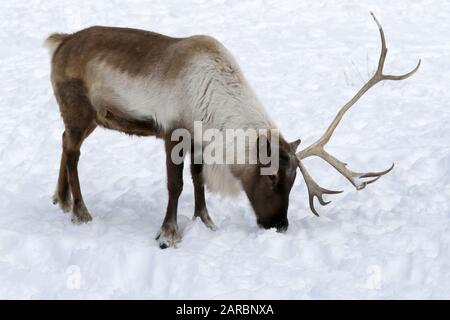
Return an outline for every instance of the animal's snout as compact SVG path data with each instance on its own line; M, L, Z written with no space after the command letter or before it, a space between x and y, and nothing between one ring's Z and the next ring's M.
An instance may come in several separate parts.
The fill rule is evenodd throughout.
M277 232L283 233L287 231L289 225L287 217L286 219L284 219L279 223L275 226L277 230Z
M286 217L282 217L284 218L265 221L260 219L259 218L257 222L259 226L263 227L265 229L276 228L277 232L283 233L288 229L289 223L287 218Z

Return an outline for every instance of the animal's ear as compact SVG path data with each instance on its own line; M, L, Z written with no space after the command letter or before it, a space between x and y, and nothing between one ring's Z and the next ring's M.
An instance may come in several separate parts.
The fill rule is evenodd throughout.
M298 139L294 141L289 143L290 146L292 151L295 152L296 152L297 149L301 142L301 139Z

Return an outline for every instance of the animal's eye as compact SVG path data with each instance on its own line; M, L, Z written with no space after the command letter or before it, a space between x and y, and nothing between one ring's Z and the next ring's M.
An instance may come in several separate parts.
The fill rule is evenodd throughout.
M284 154L280 154L280 164L279 162L280 167L287 167L289 164L289 156L288 156Z
M270 175L268 176L272 182L272 183L276 183L277 179L277 175L275 174Z

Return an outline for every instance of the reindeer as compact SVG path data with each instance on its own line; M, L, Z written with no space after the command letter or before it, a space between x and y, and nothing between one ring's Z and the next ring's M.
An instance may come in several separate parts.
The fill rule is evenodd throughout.
M53 198L63 211L72 211L72 222L77 223L87 223L92 219L81 194L77 166L83 141L99 126L138 136L154 136L165 141L168 199L166 214L157 238L160 248L166 248L174 245L182 239L177 224L177 203L183 188L183 163L177 164L171 160L171 153L176 143L170 138L175 129L183 128L192 132L194 121L200 121L206 128L265 129L277 129L254 94L233 57L223 45L212 37L200 35L183 38L174 38L143 30L95 26L70 34L55 33L47 38L46 43L50 49L52 58L51 82L65 127L62 137L62 154L56 191ZM371 14L378 27L381 39L381 51L376 72L351 100L342 107L324 134L316 142L299 152L295 152L301 140L288 143L279 133L278 154L279 168L271 175L260 175L261 162L254 164L213 166L192 162L194 154L191 150L191 169L195 201L194 218L199 217L206 226L214 230L216 227L208 212L205 201L205 185L218 192L227 193L245 192L255 213L258 225L283 231L287 230L289 197L298 166L306 183L311 211L318 215L313 203L316 197L321 205L327 205L322 195L342 192L322 188L312 178L301 161L307 157L316 156L326 161L351 182L357 190L361 190L392 170L393 165L385 171L362 173L351 171L347 166L324 149L345 113L374 85L385 80L403 80L414 74L420 66L420 60L413 70L402 75L384 75L383 70L387 51L383 29L375 16Z

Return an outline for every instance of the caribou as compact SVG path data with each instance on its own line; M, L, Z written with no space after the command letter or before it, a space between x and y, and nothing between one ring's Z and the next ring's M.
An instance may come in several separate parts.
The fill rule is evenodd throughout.
M220 131L228 129L262 129L273 130L277 128L255 95L234 58L222 44L212 37L200 35L183 38L175 38L152 32L137 29L94 26L71 34L55 33L45 39L51 53L51 82L64 124L62 139L62 152L57 187L52 201L66 212L71 211L73 223L85 223L92 220L81 193L77 168L82 142L99 126L138 136L154 136L165 141L168 200L165 217L156 239L161 249L174 246L182 239L177 223L178 200L183 188L183 161L175 163L170 155L178 143L172 137L175 130L182 129L193 132L194 122L200 122L203 127ZM254 211L258 225L264 228L275 228L281 232L287 230L289 197L298 167L306 184L311 212L318 215L314 205L314 197L322 205L328 204L323 195L341 193L318 186L301 161L314 155L329 163L359 191L392 170L394 165L384 171L360 173L348 169L346 164L326 151L325 147L344 115L371 87L384 80L403 80L414 74L420 66L420 60L414 69L402 75L390 75L383 72L387 51L384 32L377 18L371 13L381 36L381 51L376 72L339 111L323 135L315 142L297 153L300 140L288 143L280 132L276 137L277 170L269 174L261 174L262 162L238 164L206 164L195 160L194 143L191 150L182 152L182 159L189 153L191 157L190 168L194 189L194 218L198 218L213 231L216 227L208 212L205 200L205 186L212 190L226 194L245 192ZM265 148L268 153L275 144L274 134L258 135L258 143L247 143L247 148L260 149L262 141L266 141Z

